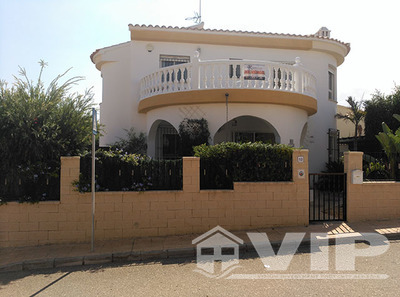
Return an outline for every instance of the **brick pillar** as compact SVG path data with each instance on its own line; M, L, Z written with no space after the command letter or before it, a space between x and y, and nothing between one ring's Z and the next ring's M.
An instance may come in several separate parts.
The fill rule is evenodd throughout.
M296 200L297 204L296 206L299 212L297 216L297 223L300 225L309 225L309 168L308 155L309 151L306 149L297 149L293 151L292 158L292 171L293 181L296 186Z
M60 186L60 198L61 202L62 200L65 195L72 194L74 193L74 188L72 184L72 182L79 179L80 169L80 158L79 156L75 157L61 157L61 163Z
M348 174L348 177L346 178L349 178L349 174L351 174L351 171L357 169L362 170L362 166L363 152L354 152L346 151L348 152L344 152L344 172Z
M302 184L306 184L308 185L309 172L308 171L308 152L310 152L306 149L297 149L293 151L292 160L292 167L293 181L296 183ZM302 177L301 175L302 171L304 173Z
M347 175L347 181L346 179L347 187L347 221L351 222L352 221L356 221L359 216L360 208L362 205L362 185L352 184L351 181L352 170L362 170L363 152L351 152L347 151L349 152L344 152L344 171Z
M196 157L183 157L183 191L185 192L192 193L199 192L200 190L200 158Z

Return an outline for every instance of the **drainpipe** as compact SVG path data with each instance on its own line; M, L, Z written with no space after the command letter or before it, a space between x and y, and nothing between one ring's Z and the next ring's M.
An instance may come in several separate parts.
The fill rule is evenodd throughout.
M228 120L228 101L229 93L225 93L226 103L226 125L225 123L226 127L226 142L228 142L228 132L229 134L228 128L228 124L227 126Z

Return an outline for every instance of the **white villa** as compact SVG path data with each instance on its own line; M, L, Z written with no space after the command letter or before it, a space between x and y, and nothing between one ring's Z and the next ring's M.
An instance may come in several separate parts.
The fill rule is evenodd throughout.
M337 110L336 89L337 67L342 64L350 49L350 44L330 38L330 31L323 26L316 34L301 35L249 32L205 29L202 24L188 28L129 25L131 37L128 42L96 50L90 57L103 78L103 95L100 112L105 131L100 141L100 146L106 146L126 135L124 130L134 127L137 132L146 132L148 139L148 155L157 158L169 158L174 156L178 138L177 129L184 118L197 119L205 118L208 122L211 137L210 142L215 144L226 141L268 141L307 148L310 152L310 172L317 172L324 169L326 161L335 157L336 137L336 120L334 116Z

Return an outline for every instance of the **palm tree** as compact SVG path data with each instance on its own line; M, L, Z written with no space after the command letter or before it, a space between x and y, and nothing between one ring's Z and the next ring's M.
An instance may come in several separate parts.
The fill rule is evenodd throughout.
M362 101L358 102L354 100L350 95L346 101L350 106L350 111L352 112L345 114L341 114L339 113L335 115L336 118L341 119L342 119L347 122L348 121L352 122L355 126L354 148L354 150L357 150L357 146L359 130L358 128L360 123L364 118L365 116L365 112L362 108L363 103Z

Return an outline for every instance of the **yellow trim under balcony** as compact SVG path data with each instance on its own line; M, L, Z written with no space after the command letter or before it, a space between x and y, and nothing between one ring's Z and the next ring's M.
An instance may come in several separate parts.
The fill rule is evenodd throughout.
M156 95L143 99L139 102L138 111L140 113L146 113L151 110L167 106L180 105L199 104L226 103L225 93L229 93L228 101L231 105L233 103L258 104L262 103L267 104L274 104L290 106L305 110L309 116L315 114L317 111L317 100L307 95L297 93L274 90L250 89L205 89L201 90L194 90L161 94Z

